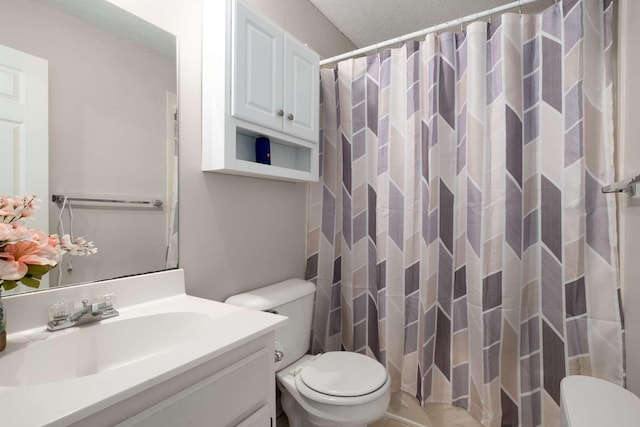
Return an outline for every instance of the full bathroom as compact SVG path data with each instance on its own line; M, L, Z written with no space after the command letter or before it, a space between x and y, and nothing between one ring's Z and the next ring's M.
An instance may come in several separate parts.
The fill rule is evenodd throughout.
M640 71L635 47L640 41L640 3L630 0L337 1L329 0L0 0L0 349L0 426L226 426L255 427L636 426L640 417L640 327L636 232L640 232L639 151L634 141L640 86L631 81Z

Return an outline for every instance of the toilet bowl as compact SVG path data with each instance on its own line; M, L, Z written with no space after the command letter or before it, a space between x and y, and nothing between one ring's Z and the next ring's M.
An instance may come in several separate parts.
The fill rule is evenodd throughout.
M290 426L333 427L345 426L354 427L364 426L381 418L386 412L390 399L390 379L384 367L373 359L356 353L342 352L331 352L316 356L306 355L287 368L280 370L277 374L278 385L282 393L281 403L289 419Z
M288 324L275 332L279 361L276 365L277 384L281 392L281 404L289 420L289 427L364 427L382 417L386 412L390 399L390 379L385 367L373 358L357 353L344 351L332 352L312 356L308 355L315 288L313 283L297 279L292 279L231 297L224 302L249 308L273 312L289 317Z
M640 399L636 395L621 387L604 380L592 377L576 376L565 377L561 382L561 427L601 427L605 426L626 427L637 427L640 423Z

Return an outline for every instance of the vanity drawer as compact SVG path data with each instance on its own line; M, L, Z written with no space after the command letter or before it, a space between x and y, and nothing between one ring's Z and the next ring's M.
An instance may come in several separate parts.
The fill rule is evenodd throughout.
M183 425L222 427L237 425L237 421L242 420L255 411L245 422L249 421L250 426L269 425L270 416L267 410L264 424L260 422L261 407L268 405L270 393L269 386L271 382L266 377L271 371L268 349L264 348L227 367L119 424L119 427L129 426L144 427L172 427Z

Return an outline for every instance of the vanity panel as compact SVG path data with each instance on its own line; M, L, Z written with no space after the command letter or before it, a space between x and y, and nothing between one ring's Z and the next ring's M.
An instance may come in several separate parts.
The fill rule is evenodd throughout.
M269 408L267 420L265 425L269 425L269 417L275 419L275 399L274 334L270 333L156 386L120 402L69 426L74 427L105 426L174 427L180 425L232 426L238 424L265 405Z

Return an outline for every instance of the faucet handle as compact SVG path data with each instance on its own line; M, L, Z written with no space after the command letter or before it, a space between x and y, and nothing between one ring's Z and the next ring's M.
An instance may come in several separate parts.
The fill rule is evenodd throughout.
M113 310L113 306L115 302L117 296L113 293L108 293L110 294L105 294L100 296L95 299L95 303L97 303L102 310L106 312Z
M105 318L113 317L119 315L118 311L114 309L113 305L115 304L116 298L116 293L109 293L99 297L98 300L103 308L102 313L102 317Z
M52 304L48 308L49 320L52 322L58 323L69 319L73 313L73 302L69 300L65 300Z
M114 305L116 301L116 294L114 293L110 293L102 296L101 298L104 299L105 306L105 310L112 310Z

